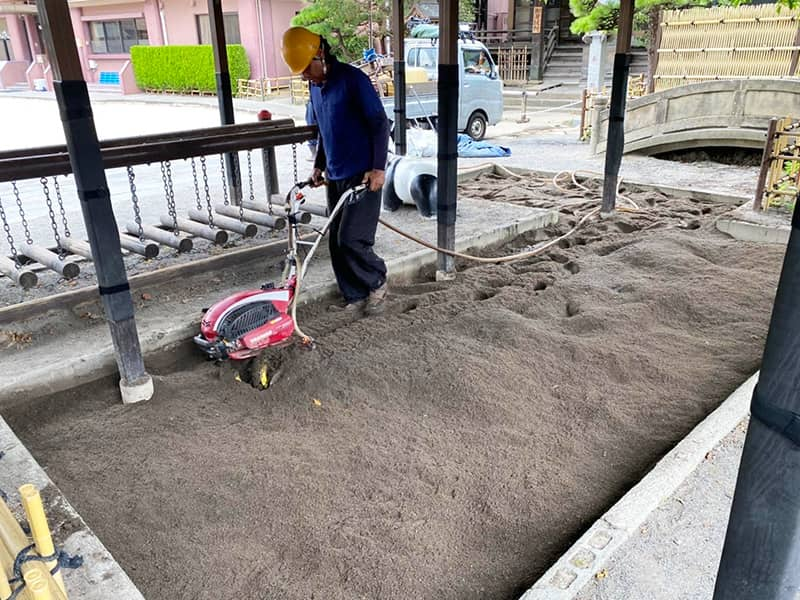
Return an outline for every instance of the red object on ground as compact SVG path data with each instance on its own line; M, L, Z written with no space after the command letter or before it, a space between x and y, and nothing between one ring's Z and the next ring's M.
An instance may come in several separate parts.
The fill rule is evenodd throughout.
M261 121L271 120L272 119L272 115L270 111L265 109L258 112L258 120Z

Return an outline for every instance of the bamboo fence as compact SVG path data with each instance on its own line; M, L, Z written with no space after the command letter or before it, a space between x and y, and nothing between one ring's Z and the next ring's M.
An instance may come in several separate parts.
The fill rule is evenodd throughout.
M655 92L693 82L723 79L776 78L790 78L796 75L800 42L800 11L783 8L779 11L775 4L749 6L702 8L663 11L660 26L660 43L657 51L657 64L654 76Z

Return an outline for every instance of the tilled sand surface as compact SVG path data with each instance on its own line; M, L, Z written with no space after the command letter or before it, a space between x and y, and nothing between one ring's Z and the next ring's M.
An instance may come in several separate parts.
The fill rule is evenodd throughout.
M278 380L264 393L234 382L230 370L194 358L156 376L157 396L145 405L119 406L114 382L104 382L43 400L4 416L148 598L490 598L514 598L524 591L572 541L759 365L784 248L737 242L713 230L713 216L732 207L713 202L671 199L654 192L628 192L640 210L592 222L547 254L509 265L463 266L456 282L393 286L386 315L358 320L317 306L302 313L303 325L320 343L315 351L283 349ZM587 209L590 191L557 192L550 183L487 177L462 187L462 195L545 206L570 201L551 237L568 230ZM490 252L508 253L536 246L532 235Z

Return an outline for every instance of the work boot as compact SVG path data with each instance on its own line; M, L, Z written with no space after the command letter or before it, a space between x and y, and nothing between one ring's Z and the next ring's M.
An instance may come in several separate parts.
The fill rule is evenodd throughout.
M388 290L388 283L384 282L381 286L376 289L371 291L366 301L365 312L368 315L378 315L384 313L386 302L386 297Z
M329 305L329 311L334 312L342 312L352 314L360 314L363 310L368 300L364 299L346 303L344 305L340 304Z

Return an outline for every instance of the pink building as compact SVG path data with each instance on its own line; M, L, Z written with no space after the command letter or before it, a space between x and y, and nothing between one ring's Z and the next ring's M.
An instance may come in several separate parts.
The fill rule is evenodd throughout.
M190 45L211 43L207 0L69 0L74 33L87 83L119 87L124 91L135 91L129 51L130 47L137 44L158 45ZM290 26L290 20L305 5L301 0L222 0L227 43L242 43L248 55L252 79L281 77L290 74L280 56L280 41L283 31ZM15 0L0 0L0 90L22 84L34 88L51 80L35 6Z

